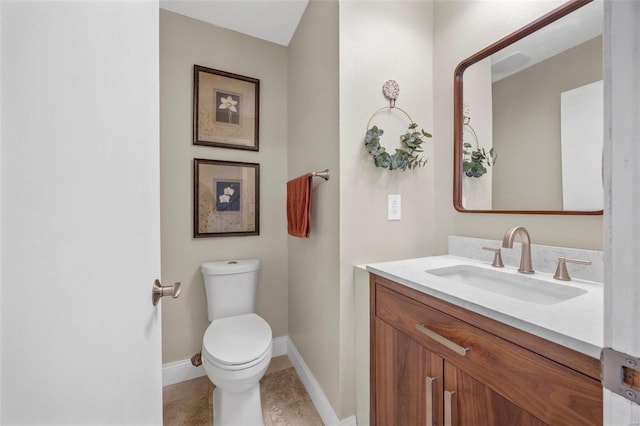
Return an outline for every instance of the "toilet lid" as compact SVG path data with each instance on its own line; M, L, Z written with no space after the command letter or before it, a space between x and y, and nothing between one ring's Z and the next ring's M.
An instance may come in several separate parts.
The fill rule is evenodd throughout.
M214 320L206 330L203 341L203 349L215 360L222 364L231 365L248 363L262 356L269 348L272 337L271 328L265 320L255 313L230 317Z

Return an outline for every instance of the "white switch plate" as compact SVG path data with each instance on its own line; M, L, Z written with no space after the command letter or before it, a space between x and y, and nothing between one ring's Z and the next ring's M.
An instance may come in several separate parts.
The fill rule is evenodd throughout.
M388 194L388 220L401 220L401 195L397 194Z

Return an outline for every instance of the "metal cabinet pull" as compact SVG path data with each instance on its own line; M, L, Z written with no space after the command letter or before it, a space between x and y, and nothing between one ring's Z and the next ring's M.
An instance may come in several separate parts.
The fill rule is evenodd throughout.
M455 391L444 391L444 405L445 409L444 416L444 426L453 426L452 411L452 399L455 394Z
M421 324L416 324L416 329L420 332L431 338L441 344L460 355L465 356L466 352L470 350L469 348L465 348L457 344L435 332L427 328Z
M176 299L180 294L181 288L181 283L177 282L172 285L166 286L162 286L159 280L156 279L153 286L152 291L152 302L155 307L159 301L161 297L166 296L171 296Z
M434 426L433 417L433 384L436 379L435 377L426 377L425 379L426 395L426 399L425 403L426 407L426 426Z

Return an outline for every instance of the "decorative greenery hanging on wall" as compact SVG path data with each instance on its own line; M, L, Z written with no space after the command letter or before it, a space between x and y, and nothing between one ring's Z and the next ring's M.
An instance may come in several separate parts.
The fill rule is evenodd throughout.
M484 149L480 147L477 135L470 123L471 118L468 105L465 101L463 108L464 119L463 123L466 128L468 128L473 135L475 140L476 148L475 150L472 149L473 145L467 142L463 142L463 171L466 176L478 178L487 173L487 169L484 164L489 167L493 166L497 158L497 154L492 146L488 153Z
M404 171L407 169L412 169L426 165L427 159L417 154L423 152L422 145L424 141L423 137L430 138L433 136L423 130L417 131L418 126L404 110L395 106L395 101L399 95L399 86L394 80L388 80L383 86L383 93L390 101L389 107L384 107L376 111L369 120L365 137L365 147L368 153L373 156L376 167L382 167L391 170L399 169ZM400 141L403 148L396 148L393 154L388 153L385 148L380 144L380 139L384 132L380 127L374 126L370 128L371 121L376 114L383 110L393 110L393 109L401 111L408 118L410 123L407 133L400 136Z
M416 130L418 125L412 122L408 128L408 132L400 136L401 143L404 148L397 148L393 154L389 154L386 150L380 143L380 137L383 135L384 131L375 125L367 131L365 138L365 145L367 152L373 156L376 167L390 168L388 170L400 169L404 171L407 169L412 169L426 165L427 159L416 154L423 152L422 146L424 137L430 138L433 136L423 130L419 132Z
M497 157L495 151L492 147L487 154L484 148L478 147L476 150L470 151L472 144L464 142L463 145L463 171L467 177L480 177L487 172L487 169L484 165L485 162L489 167L494 164Z

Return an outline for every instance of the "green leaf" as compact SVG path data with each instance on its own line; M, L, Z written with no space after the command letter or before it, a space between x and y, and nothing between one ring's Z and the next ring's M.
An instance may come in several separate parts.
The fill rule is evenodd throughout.
M365 139L365 147L368 153L374 157L374 162L377 167L389 168L390 170L401 169L401 170L412 169L426 165L427 160L419 157L416 153L423 152L422 145L424 142L423 137L431 137L431 135L423 130L419 131L413 131L419 126L415 123L411 123L408 128L408 132L400 136L400 142L404 148L397 148L392 156L386 152L385 148L381 146L380 136L385 132L375 125L366 132ZM470 154L465 150L465 155Z

